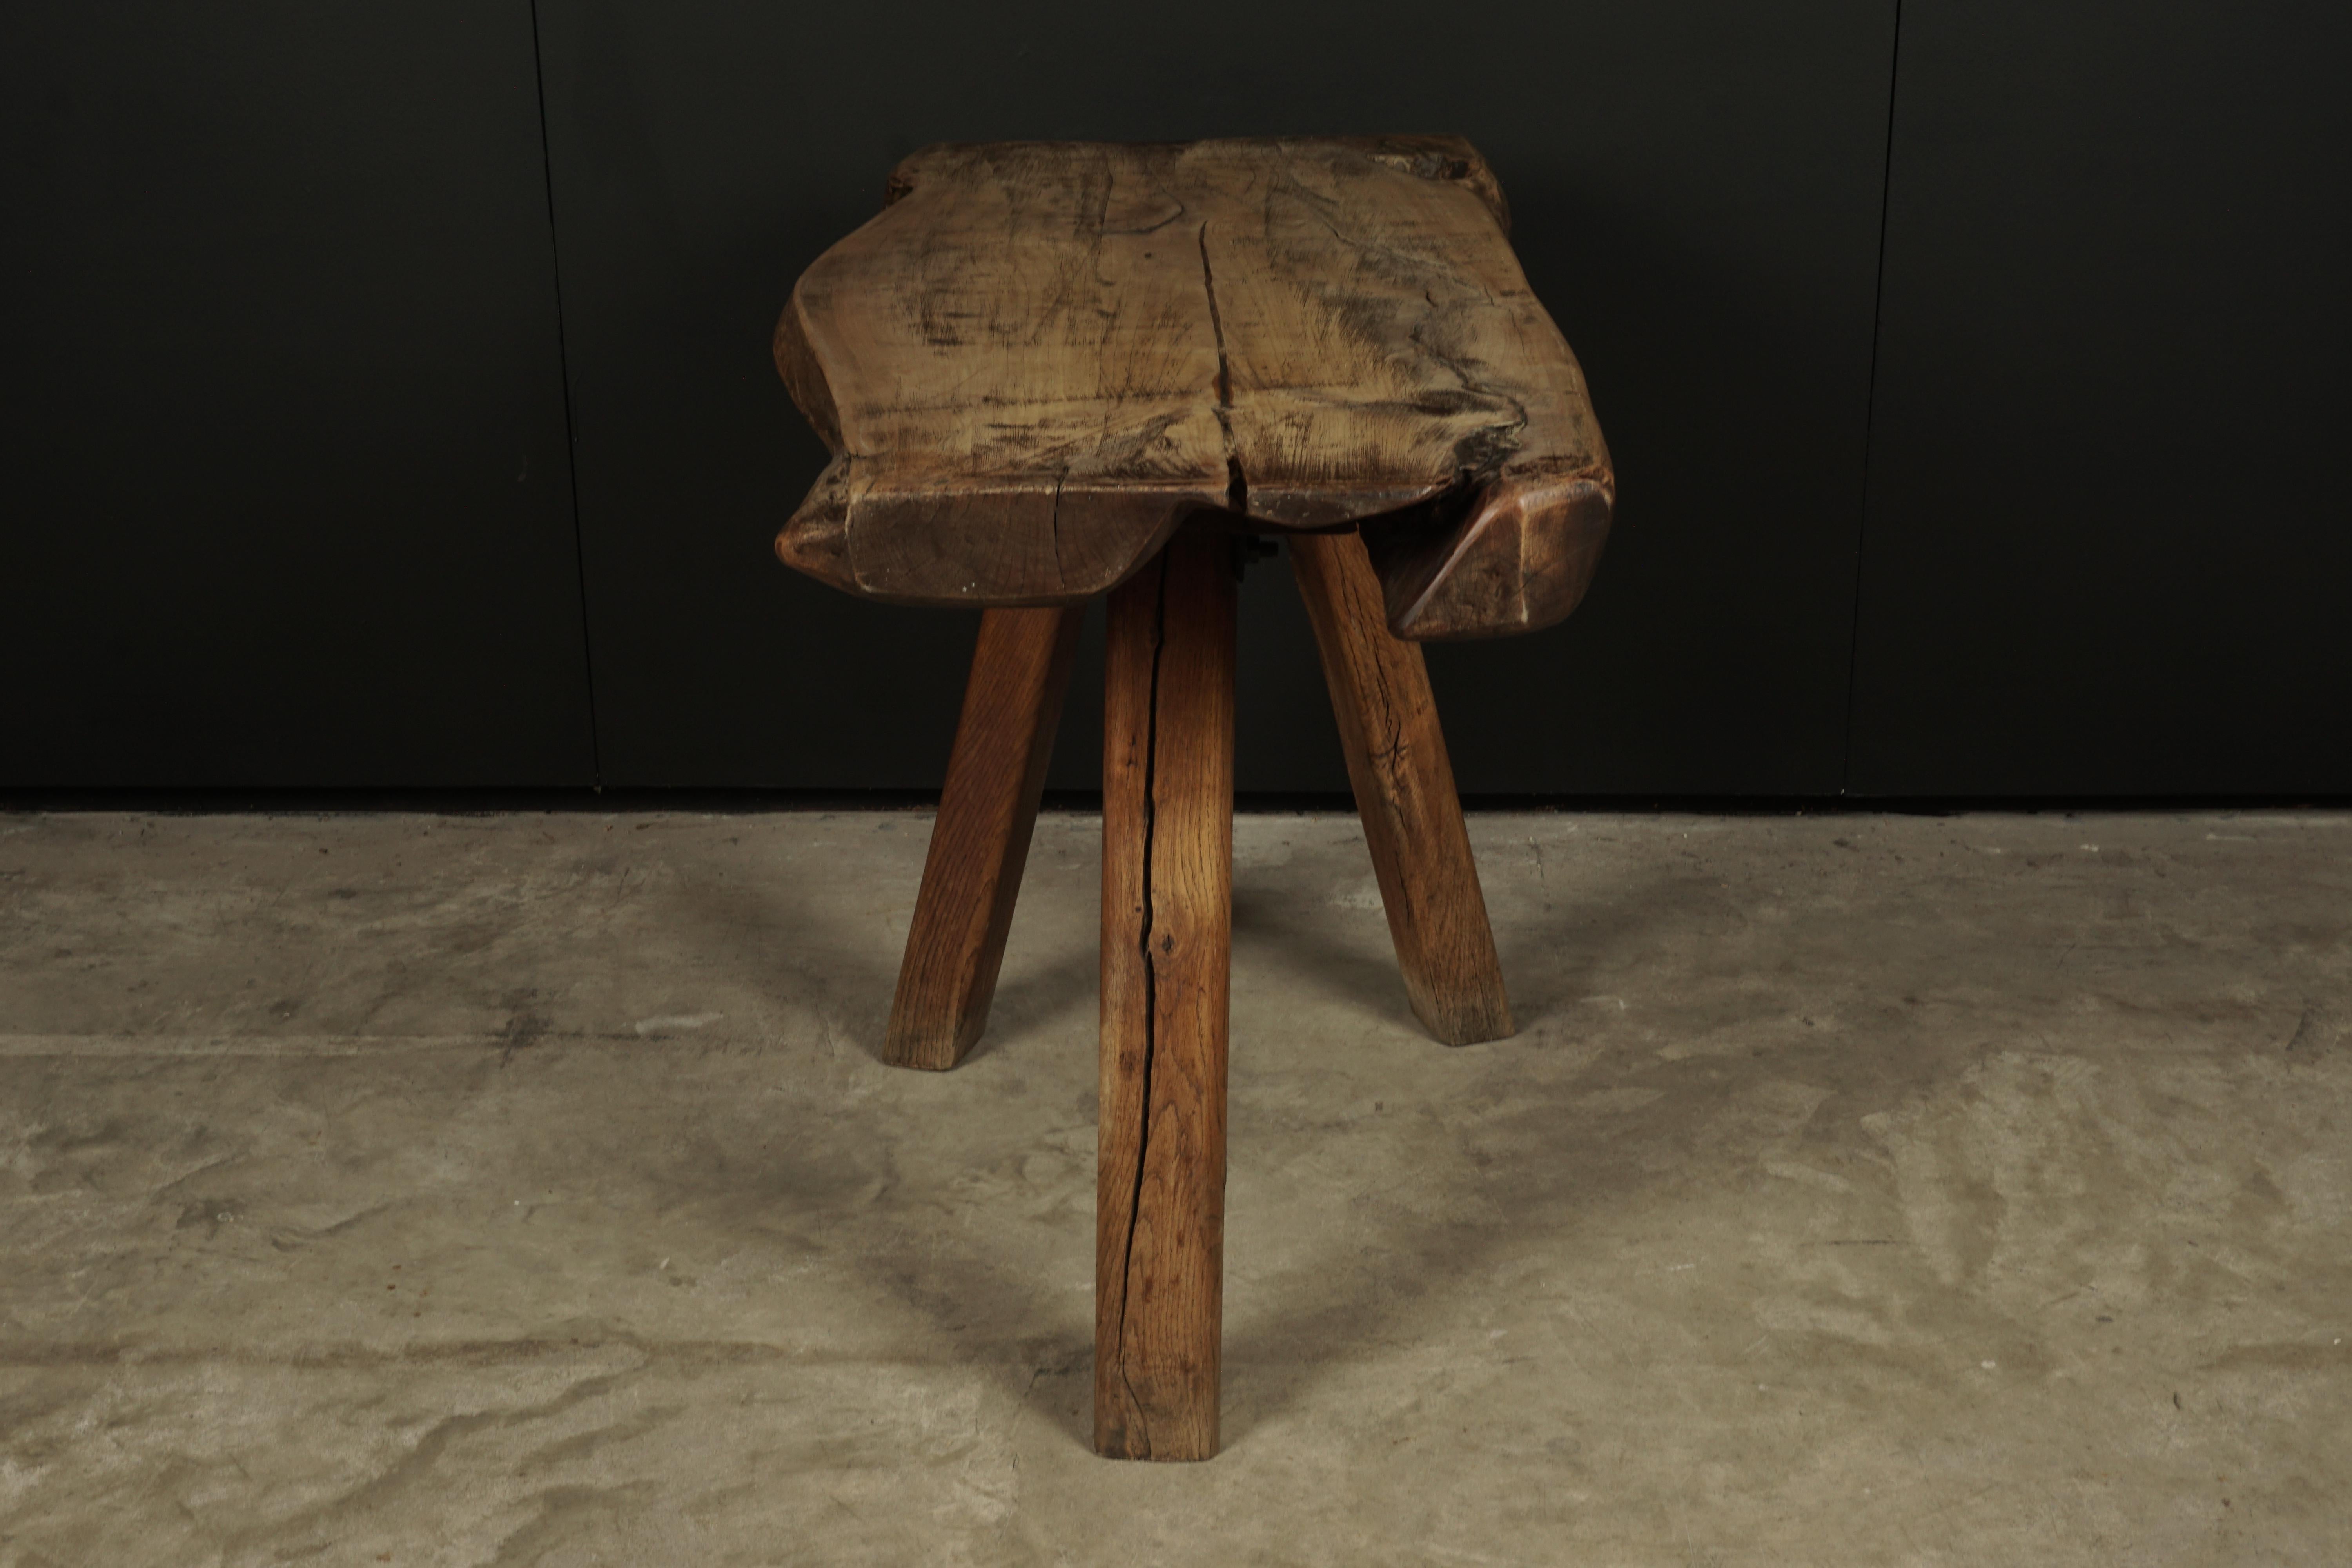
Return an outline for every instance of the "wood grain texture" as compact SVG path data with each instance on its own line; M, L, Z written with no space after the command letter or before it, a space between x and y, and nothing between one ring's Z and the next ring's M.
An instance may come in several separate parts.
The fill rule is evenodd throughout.
M1421 648L1390 636L1382 621L1381 591L1361 539L1352 534L1296 535L1290 542L1294 573L1317 639L1350 777L1411 1006L1434 1037L1451 1046L1507 1037L1515 1032L1481 888Z
M1106 1456L1156 1459L1206 1459L1217 1450L1231 921L1233 701L1235 585L1227 538L1190 527L1110 597L1107 661L1095 1413L1096 1448Z
M1083 617L1082 608L994 609L983 613L961 716L904 955L885 1045L885 1058L895 1065L939 1070L955 1067L983 1033L1012 920Z
M1153 555L1189 514L1216 510L1276 531L1374 525L1391 626L1402 637L1478 637L1532 629L1564 616L1583 595L1609 521L1614 476L1573 354L1531 292L1507 241L1502 195L1482 158L1459 138L1389 138L1158 144L1017 143L933 146L898 165L885 211L823 255L800 279L776 331L775 359L794 399L836 456L777 541L785 562L855 594L916 604L1071 604L1108 589Z

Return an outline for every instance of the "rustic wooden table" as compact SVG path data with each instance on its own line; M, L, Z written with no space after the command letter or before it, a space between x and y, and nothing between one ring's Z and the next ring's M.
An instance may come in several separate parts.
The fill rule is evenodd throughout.
M1097 1449L1117 1458L1206 1458L1217 1449L1230 906L1234 587L1250 535L1286 537L1318 645L1401 968L1416 1016L1452 1045L1507 1037L1513 1025L1418 641L1523 633L1567 616L1588 586L1609 524L1614 480L1577 363L1510 252L1503 195L1477 152L1457 138L1412 137L1149 144L1013 143L927 148L892 172L882 213L819 258L798 282L776 330L775 359L795 401L835 456L776 542L786 563L867 598L986 610L889 1024L887 1058L906 1067L952 1068L984 1028L1086 601L1108 593L1095 1430Z

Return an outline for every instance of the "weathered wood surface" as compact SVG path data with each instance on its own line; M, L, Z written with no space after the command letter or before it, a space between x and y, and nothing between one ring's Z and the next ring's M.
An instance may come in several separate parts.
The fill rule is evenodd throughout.
M1317 638L1351 782L1411 1005L1427 1029L1444 1044L1464 1045L1507 1037L1514 1032L1498 960L1422 650L1390 635L1382 622L1381 590L1360 538L1352 534L1310 534L1291 539L1293 571Z
M809 267L778 323L775 358L794 399L836 456L777 540L786 563L855 594L916 604L1059 605L1103 593L1152 557L1188 514L1222 510L1273 530L1327 530L1366 522L1392 630L1412 638L1489 636L1534 629L1572 610L1591 577L1609 521L1614 479L1576 359L1528 288L1507 239L1501 193L1476 151L1454 137L1171 143L937 145L908 157L891 176L886 209Z
M902 963L885 1045L885 1058L895 1065L940 1070L955 1067L984 1031L1022 879L1084 613L1079 607L990 610L984 613Z
M1205 1459L1218 1449L1231 900L1233 710L1235 585L1227 540L1200 527L1183 529L1158 557L1111 595L1107 641L1095 1416L1096 1448L1112 1458Z

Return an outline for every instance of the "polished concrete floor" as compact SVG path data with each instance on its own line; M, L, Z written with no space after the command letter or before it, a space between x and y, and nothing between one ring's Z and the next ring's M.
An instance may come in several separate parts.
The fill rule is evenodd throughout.
M2352 1539L2352 816L2319 814L1759 817L1481 815L1472 826L1523 1031L1508 1042L1449 1051L1420 1036L1403 1003L1360 834L1347 816L1256 816L1238 824L1223 1456L1202 1466L1116 1465L1088 1452L1097 822L1044 820L988 1042L953 1074L898 1072L874 1059L929 826L920 814L758 815L0 816L0 1566L230 1564L2347 1564Z

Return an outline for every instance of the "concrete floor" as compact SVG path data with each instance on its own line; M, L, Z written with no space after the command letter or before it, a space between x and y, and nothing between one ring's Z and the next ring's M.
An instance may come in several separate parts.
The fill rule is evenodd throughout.
M1346 816L1245 816L1238 826L1224 1456L1204 1466L1118 1465L1087 1452L1097 823L1044 820L988 1044L955 1074L916 1075L874 1061L929 826L919 814L0 817L0 1564L2347 1564L2352 1541L2352 816L2315 815L1755 818L1482 815L1472 825L1523 1032L1508 1043L1448 1051L1421 1037L1403 1005L1360 834Z

